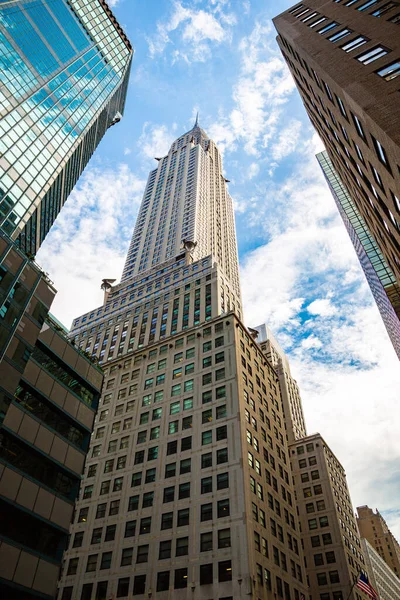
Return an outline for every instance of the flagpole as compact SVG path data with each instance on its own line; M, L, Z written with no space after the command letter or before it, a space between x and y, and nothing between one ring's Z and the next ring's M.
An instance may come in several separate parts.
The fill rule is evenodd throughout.
M358 580L361 572L361 570L359 574L358 572L357 578L353 583L350 589L349 595L348 596L346 600L349 600L355 586L358 581Z

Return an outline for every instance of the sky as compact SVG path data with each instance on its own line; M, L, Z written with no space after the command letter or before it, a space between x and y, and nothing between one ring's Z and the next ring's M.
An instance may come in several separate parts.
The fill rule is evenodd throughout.
M107 133L36 257L55 283L58 294L51 310L68 328L74 318L102 304L101 279L121 277L123 264L149 171L157 165L153 157L166 154L172 141L193 127L197 110L200 114L200 125L223 151L224 171L235 206L245 323L252 327L267 322L289 357L292 373L300 385L308 433L320 432L345 467L354 507L366 504L381 511L395 535L400 539L400 403L400 368L351 243L314 155L324 148L310 123L276 43L272 17L293 5L293 0L108 0L135 49L124 119Z

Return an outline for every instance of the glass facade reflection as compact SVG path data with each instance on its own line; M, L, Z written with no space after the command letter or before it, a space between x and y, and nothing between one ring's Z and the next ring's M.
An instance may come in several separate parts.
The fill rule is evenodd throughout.
M340 179L326 151L317 154L317 159L322 169L342 218L351 239L386 328L397 355L400 360L400 290L393 273L382 254L373 237L365 221L350 197L345 186Z
M126 95L132 51L130 44L104 0L0 0L0 226L27 252L35 254L65 201L107 129L121 118Z

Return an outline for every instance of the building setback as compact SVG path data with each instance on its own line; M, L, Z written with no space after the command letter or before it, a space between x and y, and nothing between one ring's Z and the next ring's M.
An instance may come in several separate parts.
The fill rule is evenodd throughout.
M369 543L400 579L400 547L398 542L391 532L382 516L377 509L375 512L367 506L357 507L357 523L361 536L366 539Z
M71 334L76 345L99 357L105 370L105 382L63 571L59 599L78 600L118 598L230 599L251 596L265 600L273 596L298 600L307 596L304 567L290 468L279 379L276 372L241 321L241 303L232 201L228 194L219 151L197 123L193 128L174 142L167 156L158 158L158 168L150 173L120 285L113 286L105 280L105 304L75 320Z
M291 374L289 361L287 357L267 325L263 324L254 328L258 334L256 339L262 350L276 371L279 378L284 412L286 434L289 444L296 440L306 437L306 426L303 411L299 387L296 381Z
M400 285L400 106L398 99L400 86L400 13L398 3L379 0L357 0L348 2L327 0L307 0L294 6L273 20L278 33L277 41L294 79L310 119L324 143L331 162L395 278L396 284Z
M400 288L392 271L388 265L365 222L335 170L326 151L317 154L317 159L323 171L340 214L353 244L371 290L396 353L400 360Z
M132 53L131 45L104 0L17 0L0 3L0 226L25 252L36 253L63 205L107 129L122 117L127 89Z
M357 581L360 571L367 571L359 534L346 481L346 476L343 468L320 434L313 434L290 445L290 457L295 484L298 511L301 527L306 563L306 569L311 597L320 600L354 600L368 597L352 585Z

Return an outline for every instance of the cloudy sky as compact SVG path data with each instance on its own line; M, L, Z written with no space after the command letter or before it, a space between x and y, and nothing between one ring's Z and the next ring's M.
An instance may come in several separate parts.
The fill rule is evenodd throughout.
M59 291L52 312L69 327L73 318L101 304L100 281L105 277L119 279L149 169L155 167L154 157L167 152L171 141L191 128L198 110L202 126L224 153L224 169L235 204L246 324L254 326L266 321L290 357L293 373L301 387L308 432L321 432L346 469L354 506L365 504L381 510L392 529L400 539L400 450L399 365L348 237L314 156L323 147L311 126L277 47L271 18L294 3L290 0L116 0L109 2L136 49L125 115L106 135L38 255L38 261L49 273Z

